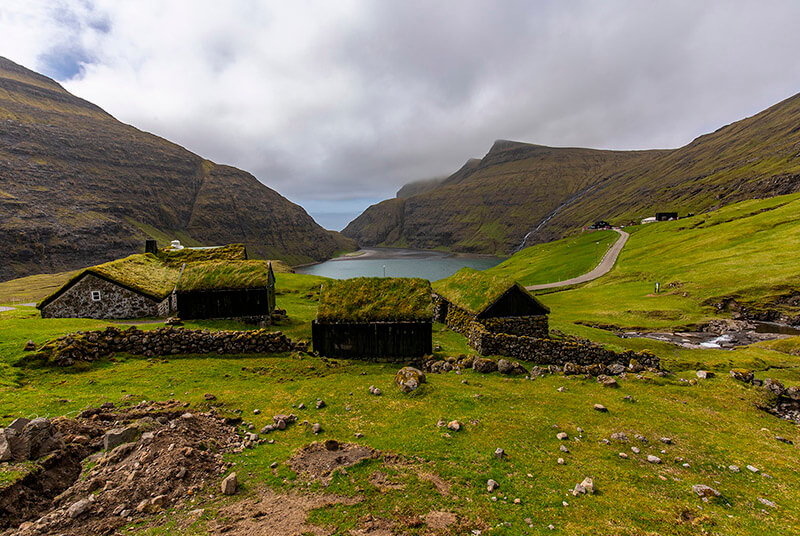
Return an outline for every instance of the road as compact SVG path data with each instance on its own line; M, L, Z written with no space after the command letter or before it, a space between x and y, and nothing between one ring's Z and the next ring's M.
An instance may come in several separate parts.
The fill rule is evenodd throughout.
M526 289L530 291L554 288L578 284L590 281L598 278L608 273L613 267L620 253L629 237L629 234L619 229L613 229L621 236L606 253L598 265L592 270L580 276L566 280L546 284L527 286Z

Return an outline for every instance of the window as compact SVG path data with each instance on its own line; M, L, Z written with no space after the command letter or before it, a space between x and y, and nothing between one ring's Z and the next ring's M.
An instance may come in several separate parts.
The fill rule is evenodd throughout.
M91 295L92 301L100 301L101 299L101 295L100 291L91 291Z

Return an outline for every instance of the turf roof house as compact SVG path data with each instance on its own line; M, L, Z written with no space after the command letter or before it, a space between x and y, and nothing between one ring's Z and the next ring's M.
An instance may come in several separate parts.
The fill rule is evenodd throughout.
M427 280L415 278L357 278L326 282L321 286L317 317L312 323L312 336L314 350L327 357L365 359L379 361L417 360L432 353L432 309L430 284Z
M153 253L138 254L85 269L74 276L64 285L37 305L43 318L79 318L116 319L169 316L176 313L184 319L207 318L237 318L248 317L268 319L275 306L274 275L270 261L248 261L245 247L240 244L211 248L164 249Z
M469 268L463 268L448 278L435 282L433 286L434 321L446 323L451 330L469 336L471 322L479 322L489 331L538 338L547 338L549 332L548 319L549 309L517 282L511 279L491 275Z

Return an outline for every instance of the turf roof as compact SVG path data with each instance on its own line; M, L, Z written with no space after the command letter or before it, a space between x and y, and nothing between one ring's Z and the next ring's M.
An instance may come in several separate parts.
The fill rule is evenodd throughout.
M492 275L471 268L465 267L449 277L433 283L433 290L451 303L474 315L480 314L497 301L506 291L515 286L534 300L538 302L527 290L512 279L500 276Z
M246 248L244 244L230 244L224 246L214 247L192 248L187 247L179 250L168 248L170 247L160 249L158 253L158 257L171 264L178 264L194 262L231 261L247 260Z
M330 323L425 321L432 321L431 287L428 280L417 278L356 278L352 279L327 281L322 284L316 321Z
M205 262L188 264L178 282L177 291L204 290L214 289L219 290L224 289L263 288L269 285L269 267L270 261L256 260L249 260L245 261L223 262Z

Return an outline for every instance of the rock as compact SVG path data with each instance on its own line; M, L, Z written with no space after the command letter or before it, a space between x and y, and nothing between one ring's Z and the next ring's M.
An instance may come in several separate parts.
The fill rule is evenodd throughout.
M369 390L370 394L372 394L375 396L380 396L382 393L382 391L377 387L373 385L371 385L368 390Z
M660 441L665 444L670 445L672 444L672 442L671 438L667 437L662 437L661 436Z
M34 341L32 340L28 340L23 349L23 351L29 352L30 351L36 351L37 347Z
M754 376L752 372L746 369L740 368L735 368L730 371L730 375L736 380L746 383L752 383Z
M587 493L594 494L595 490L593 482L593 479L589 477L586 477L581 483L585 490L586 488Z
M498 459L503 459L506 455L503 448L497 448L494 453L495 457Z
M559 458L558 457L557 462L560 465L564 465L566 463L564 459L563 458Z
M130 426L125 428L118 428L110 430L104 435L103 439L104 449L107 451L112 450L116 447L122 444L134 441L138 432L137 426Z
M605 375L599 375L597 378L597 382L601 384L605 387L615 388L620 386L619 385L615 378Z
M648 441L645 437L639 434L635 434L634 437L642 443L647 443Z
M781 396L786 392L786 388L784 386L781 381L774 379L768 378L763 381L763 387L776 395Z
M722 494L715 489L703 484L697 484L692 486L692 490L700 497L707 498L720 497Z
M796 386L791 386L786 389L786 391L785 396L791 399L796 401L800 401L800 387Z
M639 361L635 359L631 359L629 362L628 370L632 372L637 373L641 372L645 369L644 368Z
M701 379L707 379L711 378L715 376L713 372L702 370L700 370L696 372L696 376Z
M31 422L28 418L20 417L11 422L11 424L6 428L13 430L19 434L22 433L26 425Z
M29 443L29 459L34 460L39 458L64 447L64 442L62 436L52 424L49 419L43 418L37 418L26 424L21 435L21 437Z
M615 440L623 442L627 442L628 438L626 434L621 432L617 432L619 433L612 433L611 436L610 436L612 440Z
M324 430L323 429L320 423L314 423L312 426L312 431L314 434L318 434L322 432Z
M785 444L793 445L793 441L786 438L782 436L775 436L775 439L780 442L787 443Z
M304 403L299 403L297 407L302 410L302 409L306 409L304 408L306 407Z
M217 400L217 397L213 394L207 393L204 395L204 399L207 401L213 401Z
M221 488L221 492L225 495L232 495L236 493L238 486L237 472L234 472L229 475L222 481Z
M777 508L777 507L776 503L764 498L758 497L758 501L766 506L773 508Z
M631 451L636 454L638 454L640 453L640 449L639 448L634 446L635 447L631 447Z
M67 514L70 518L74 519L80 516L88 511L92 507L92 502L88 499L81 499L70 506L67 510Z
M490 478L487 482L487 491L492 492L498 489L499 488L499 484L494 480Z
M327 406L323 399L318 399L316 402L316 409L321 409Z
M628 459L628 457L629 457L627 453L621 452L620 454L619 452L619 457L624 459Z
M600 412L608 412L608 409L604 406L600 404L594 404L593 409Z
M746 468L750 471L754 473L758 473L759 471L759 469L751 465L747 465Z
M505 359L500 359L497 363L497 369L500 373L504 374L513 375L524 375L528 373L527 369L518 362L511 362Z
M735 473L739 473L740 472L740 468L736 465L729 465L729 470Z
M461 428L461 423L457 420L452 420L454 421L450 421L447 425L447 428L451 430L452 431L459 431Z
M261 413L259 409L254 409L253 412L254 415L257 415Z
M562 452L569 453L569 449L563 444L562 443L559 447L559 450Z
M557 391L560 392L565 392L566 390L566 388L562 386L562 387L557 388Z
M622 374L626 371L626 367L624 365L617 363L615 363L609 366L609 373L612 375L618 375Z
M662 461L659 457L652 455L648 455L646 460L650 463L654 464L658 464L662 463Z
M560 432L556 435L557 439L558 439L563 441L568 440L568 434L565 432Z
M7 428L4 432L5 439L7 443L7 447L11 454L12 460L16 462L26 461L30 459L30 442L28 436L25 436L11 428Z
M12 455L11 448L6 437L4 430L0 429L0 463L3 462L9 461L12 459Z
M413 367L403 367L395 374L395 382L401 392L406 393L412 392L419 388L421 384L426 383L426 375L420 370Z
M489 373L497 371L498 367L497 363L490 359L477 357L473 362L473 368L476 372L485 373Z

